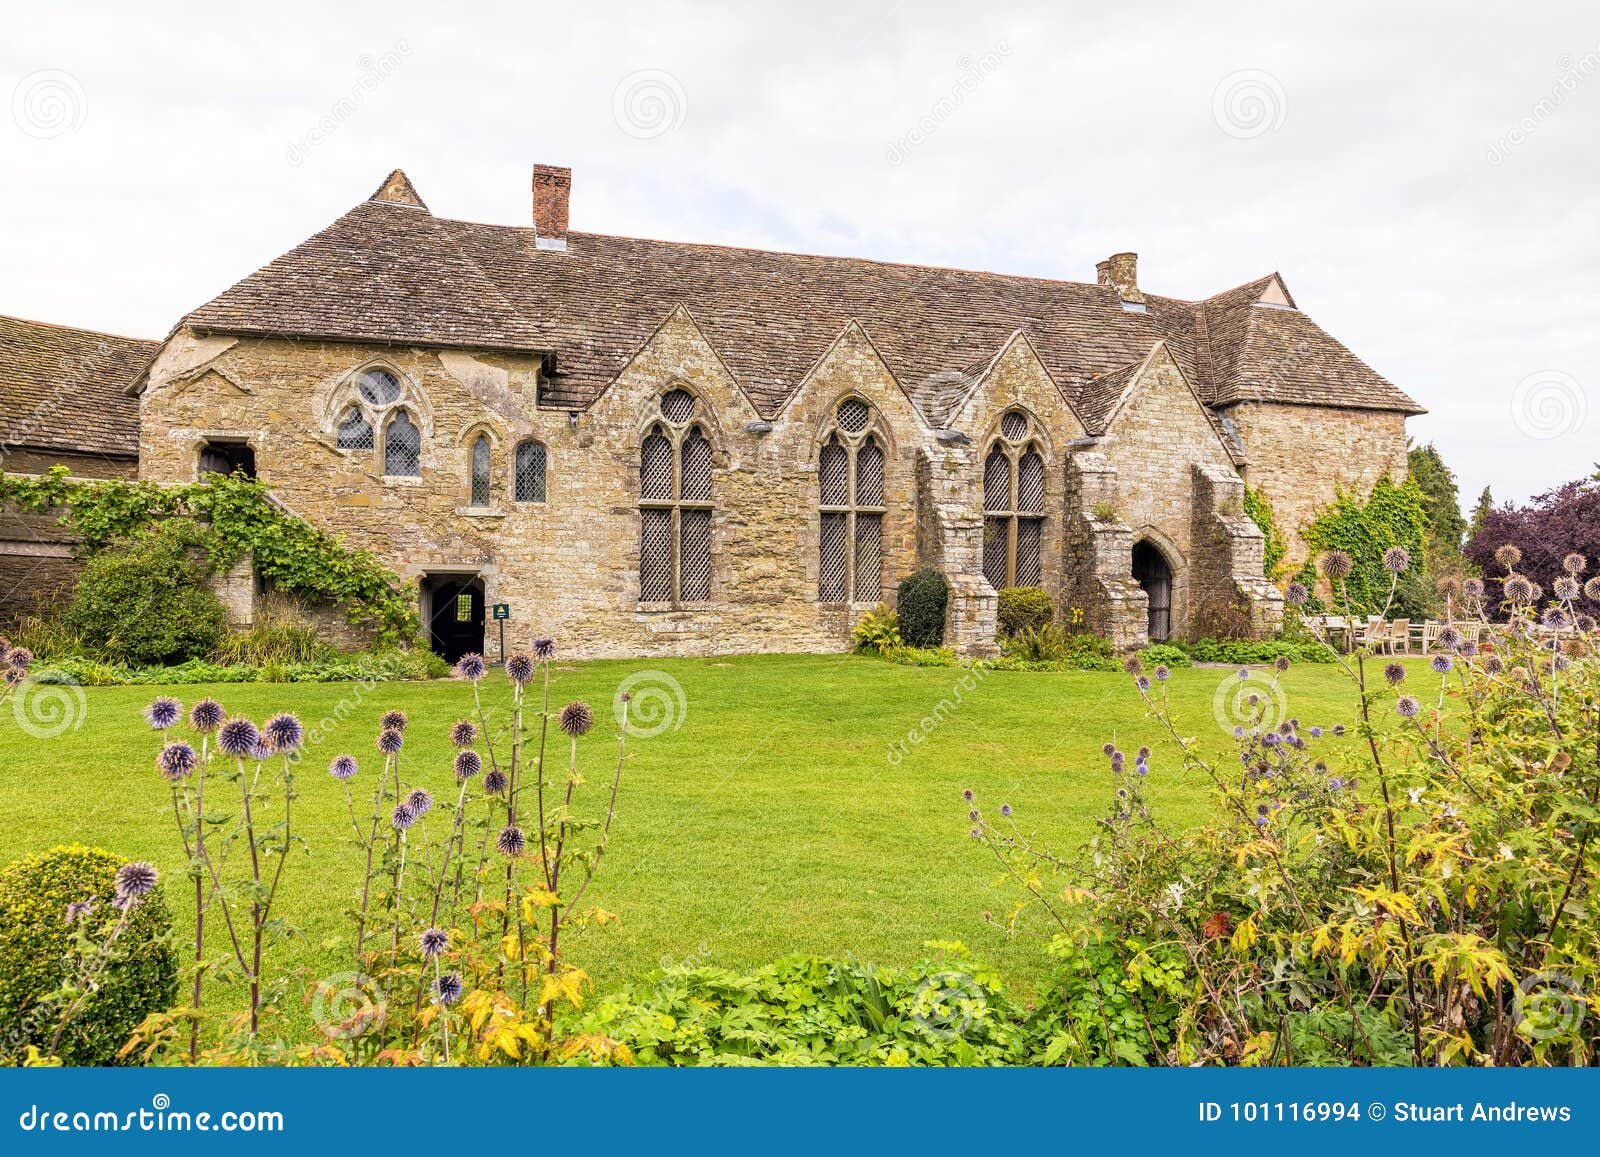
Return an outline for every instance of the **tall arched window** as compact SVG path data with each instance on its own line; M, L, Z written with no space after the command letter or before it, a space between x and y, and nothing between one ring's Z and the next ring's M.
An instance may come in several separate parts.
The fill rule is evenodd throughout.
M1032 439L1032 426L1027 416L1017 410L1003 416L1000 430L984 461L984 524L983 567L985 576L995 589L1016 586L1039 586L1042 578L1045 475L1044 459L1037 442Z
M659 418L648 427L640 450L640 599L644 602L678 603L708 600L711 596L712 446L700 425L694 419L697 402L686 390L672 389L661 398Z
M825 439L818 455L818 475L820 524L818 597L821 602L876 601L882 597L882 545L884 513L884 449L877 435L868 431L872 412L865 402L853 398L844 400L835 411L835 428Z
M475 507L488 507L491 501L491 445L486 435L480 434L473 442L470 459L470 506Z
M420 476L420 459L421 439L420 432L405 410L398 410L385 428L384 439L384 472L387 476L410 477Z
M515 450L514 463L515 471L514 494L516 502L547 502L547 486L546 479L547 457L546 448L542 443L530 440L518 444Z

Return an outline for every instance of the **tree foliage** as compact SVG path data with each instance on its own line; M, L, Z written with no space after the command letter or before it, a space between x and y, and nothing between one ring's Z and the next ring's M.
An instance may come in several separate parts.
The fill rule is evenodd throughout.
M1435 599L1425 579L1425 555L1427 522L1422 491L1413 479L1397 485L1387 476L1379 480L1365 500L1354 494L1344 493L1302 533L1313 555L1300 581L1312 586L1314 557L1337 549L1349 554L1355 566L1346 584L1351 610L1359 614L1377 614L1390 604L1390 575L1384 566L1384 553L1394 546L1406 549L1411 563L1401 578L1391 608L1395 613L1415 618L1426 617Z
M1548 591L1563 573L1563 561L1568 554L1577 553L1590 560L1600 560L1600 485L1586 479L1572 482L1535 497L1522 506L1511 504L1489 511L1465 550L1468 558L1487 574L1494 570L1494 552L1507 543L1518 548L1522 556L1517 570ZM1600 603L1586 599L1579 602L1590 613L1600 608Z
M1409 474L1423 494L1423 507L1427 520L1431 544L1438 550L1451 555L1459 552L1466 533L1466 522L1461 513L1455 475L1449 470L1436 447L1430 444L1408 450Z

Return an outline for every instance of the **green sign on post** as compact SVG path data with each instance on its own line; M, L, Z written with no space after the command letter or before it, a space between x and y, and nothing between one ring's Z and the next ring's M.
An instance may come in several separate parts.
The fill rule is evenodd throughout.
M492 617L498 624L500 659L501 664L504 664L506 655L505 644L504 623L510 619L510 608L508 603L497 603L492 605Z
M493 619L499 621L510 620L510 611L509 604L503 603L497 603L492 606Z

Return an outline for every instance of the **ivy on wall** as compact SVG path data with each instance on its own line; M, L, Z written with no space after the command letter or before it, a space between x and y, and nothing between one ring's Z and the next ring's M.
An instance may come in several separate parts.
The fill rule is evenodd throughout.
M1342 550L1352 558L1355 567L1345 584L1352 611L1361 614L1381 613L1389 596L1391 576L1383 565L1384 552L1394 546L1406 548L1412 564L1400 579L1391 613L1421 617L1427 614L1431 599L1424 580L1427 521L1423 491L1412 480L1396 485L1387 475L1378 481L1365 501L1353 494L1343 494L1301 533L1311 550L1311 559L1299 578L1314 590L1315 560L1327 551Z
M63 509L60 523L83 537L85 553L93 554L114 540L137 536L167 517L193 517L207 526L204 545L215 567L225 570L252 553L256 571L280 590L314 601L338 604L352 625L375 628L384 642L410 640L420 629L415 592L367 550L353 550L272 502L267 489L261 482L241 476L208 475L203 482L168 487L140 481L75 479L64 466L54 466L44 476L21 478L0 474L0 505L10 504L37 514Z
M1263 569L1264 576L1270 580L1276 581L1281 575L1283 560L1287 553L1287 543L1281 531L1277 528L1273 509L1267 496L1260 490L1247 486L1244 490L1243 509L1261 531L1265 539Z

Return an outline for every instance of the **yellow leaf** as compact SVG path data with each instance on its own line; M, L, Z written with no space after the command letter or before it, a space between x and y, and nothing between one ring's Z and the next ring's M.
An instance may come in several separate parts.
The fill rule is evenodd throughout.
M514 961L520 958L520 944L519 935L515 932L510 932L503 937L501 943L501 953L509 960Z
M1232 945L1235 951L1241 953L1245 952L1256 941L1256 931L1252 917L1241 921L1235 930L1232 939Z

